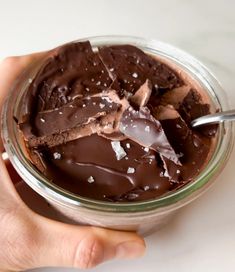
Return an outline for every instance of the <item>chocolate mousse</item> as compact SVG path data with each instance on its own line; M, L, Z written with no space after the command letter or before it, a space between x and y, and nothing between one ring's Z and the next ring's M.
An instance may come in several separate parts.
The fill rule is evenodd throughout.
M25 92L22 110L22 118L18 122L19 128L22 133L30 158L35 167L51 182L77 195L98 200L121 202L126 202L152 199L176 190L194 179L208 162L217 130L217 126L205 126L199 129L193 129L189 123L195 118L210 113L210 106L200 86L169 63L156 56L148 55L138 48L131 45L121 45L105 46L94 50L88 41L70 43L55 49L45 61Z

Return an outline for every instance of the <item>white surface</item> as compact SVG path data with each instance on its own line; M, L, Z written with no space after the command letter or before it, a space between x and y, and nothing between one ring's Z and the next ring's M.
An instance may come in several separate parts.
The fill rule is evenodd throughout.
M159 39L173 44L189 52L200 59L213 71L224 87L229 98L231 105L235 108L235 15L235 0L197 0L193 1L181 0L164 1L156 0L93 0L76 1L69 0L59 1L51 0L32 1L28 0L14 1L10 0L4 1L0 0L0 59L8 55L25 54L33 51L44 50L58 45L64 42L91 35L110 34L127 34ZM235 157L234 151L230 160L215 186L203 196L192 204L183 209L167 228L147 238L147 253L145 257L139 260L131 261L118 261L104 264L92 271L97 272L161 271L165 272L178 271L183 272L214 271L235 271L235 171L234 167ZM36 271L71 271L68 269L60 269L45 270L41 269Z

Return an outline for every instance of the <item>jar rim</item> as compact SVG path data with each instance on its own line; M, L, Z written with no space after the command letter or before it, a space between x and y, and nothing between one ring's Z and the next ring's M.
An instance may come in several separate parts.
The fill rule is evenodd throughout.
M12 88L6 101L3 106L1 119L2 127L2 136L5 149L9 156L11 162L26 183L36 191L43 196L58 203L72 207L83 206L91 210L117 212L139 212L161 208L171 208L172 204L183 205L199 195L203 190L207 188L215 177L225 164L231 152L234 140L234 125L232 122L228 123L221 123L219 127L217 145L208 163L197 177L192 181L178 189L156 198L142 201L119 203L121 202L110 202L91 199L74 194L48 181L33 165L24 154L20 144L17 139L17 126L13 119L14 106L17 99L19 100L20 94L14 95L17 83ZM120 36L109 35L105 36L88 37L74 41L75 42L89 40L94 48L101 45L124 44L132 44L147 52L159 55L173 61L178 65L187 69L187 72L195 77L198 82L203 85L208 92L209 96L220 110L226 110L230 108L224 96L224 91L216 79L201 62L182 50L163 42L151 39L146 39L129 36ZM22 87L21 95L24 91Z

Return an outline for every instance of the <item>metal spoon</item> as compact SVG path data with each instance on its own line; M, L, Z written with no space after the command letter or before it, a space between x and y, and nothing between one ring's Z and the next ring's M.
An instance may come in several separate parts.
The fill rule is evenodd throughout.
M191 126L194 127L195 127L208 124L215 123L224 122L222 121L231 120L229 121L235 120L235 110L228 110L230 111L226 111L213 114L206 115L195 119L191 122Z

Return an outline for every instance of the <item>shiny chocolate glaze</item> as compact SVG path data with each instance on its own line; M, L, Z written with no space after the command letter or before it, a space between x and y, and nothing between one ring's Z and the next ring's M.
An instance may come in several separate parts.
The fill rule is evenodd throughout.
M191 119L210 113L210 105L204 101L199 90L192 83L187 81L173 68L167 64L131 45L118 45L102 47L97 51L93 51L88 41L67 44L55 50L53 54L46 60L26 91L22 120L18 123L33 163L50 181L73 193L90 198L109 201L134 201L150 199L160 196L178 188L191 181L202 169L208 161L213 139L216 133L216 126L208 126L203 129L195 130L190 127Z

